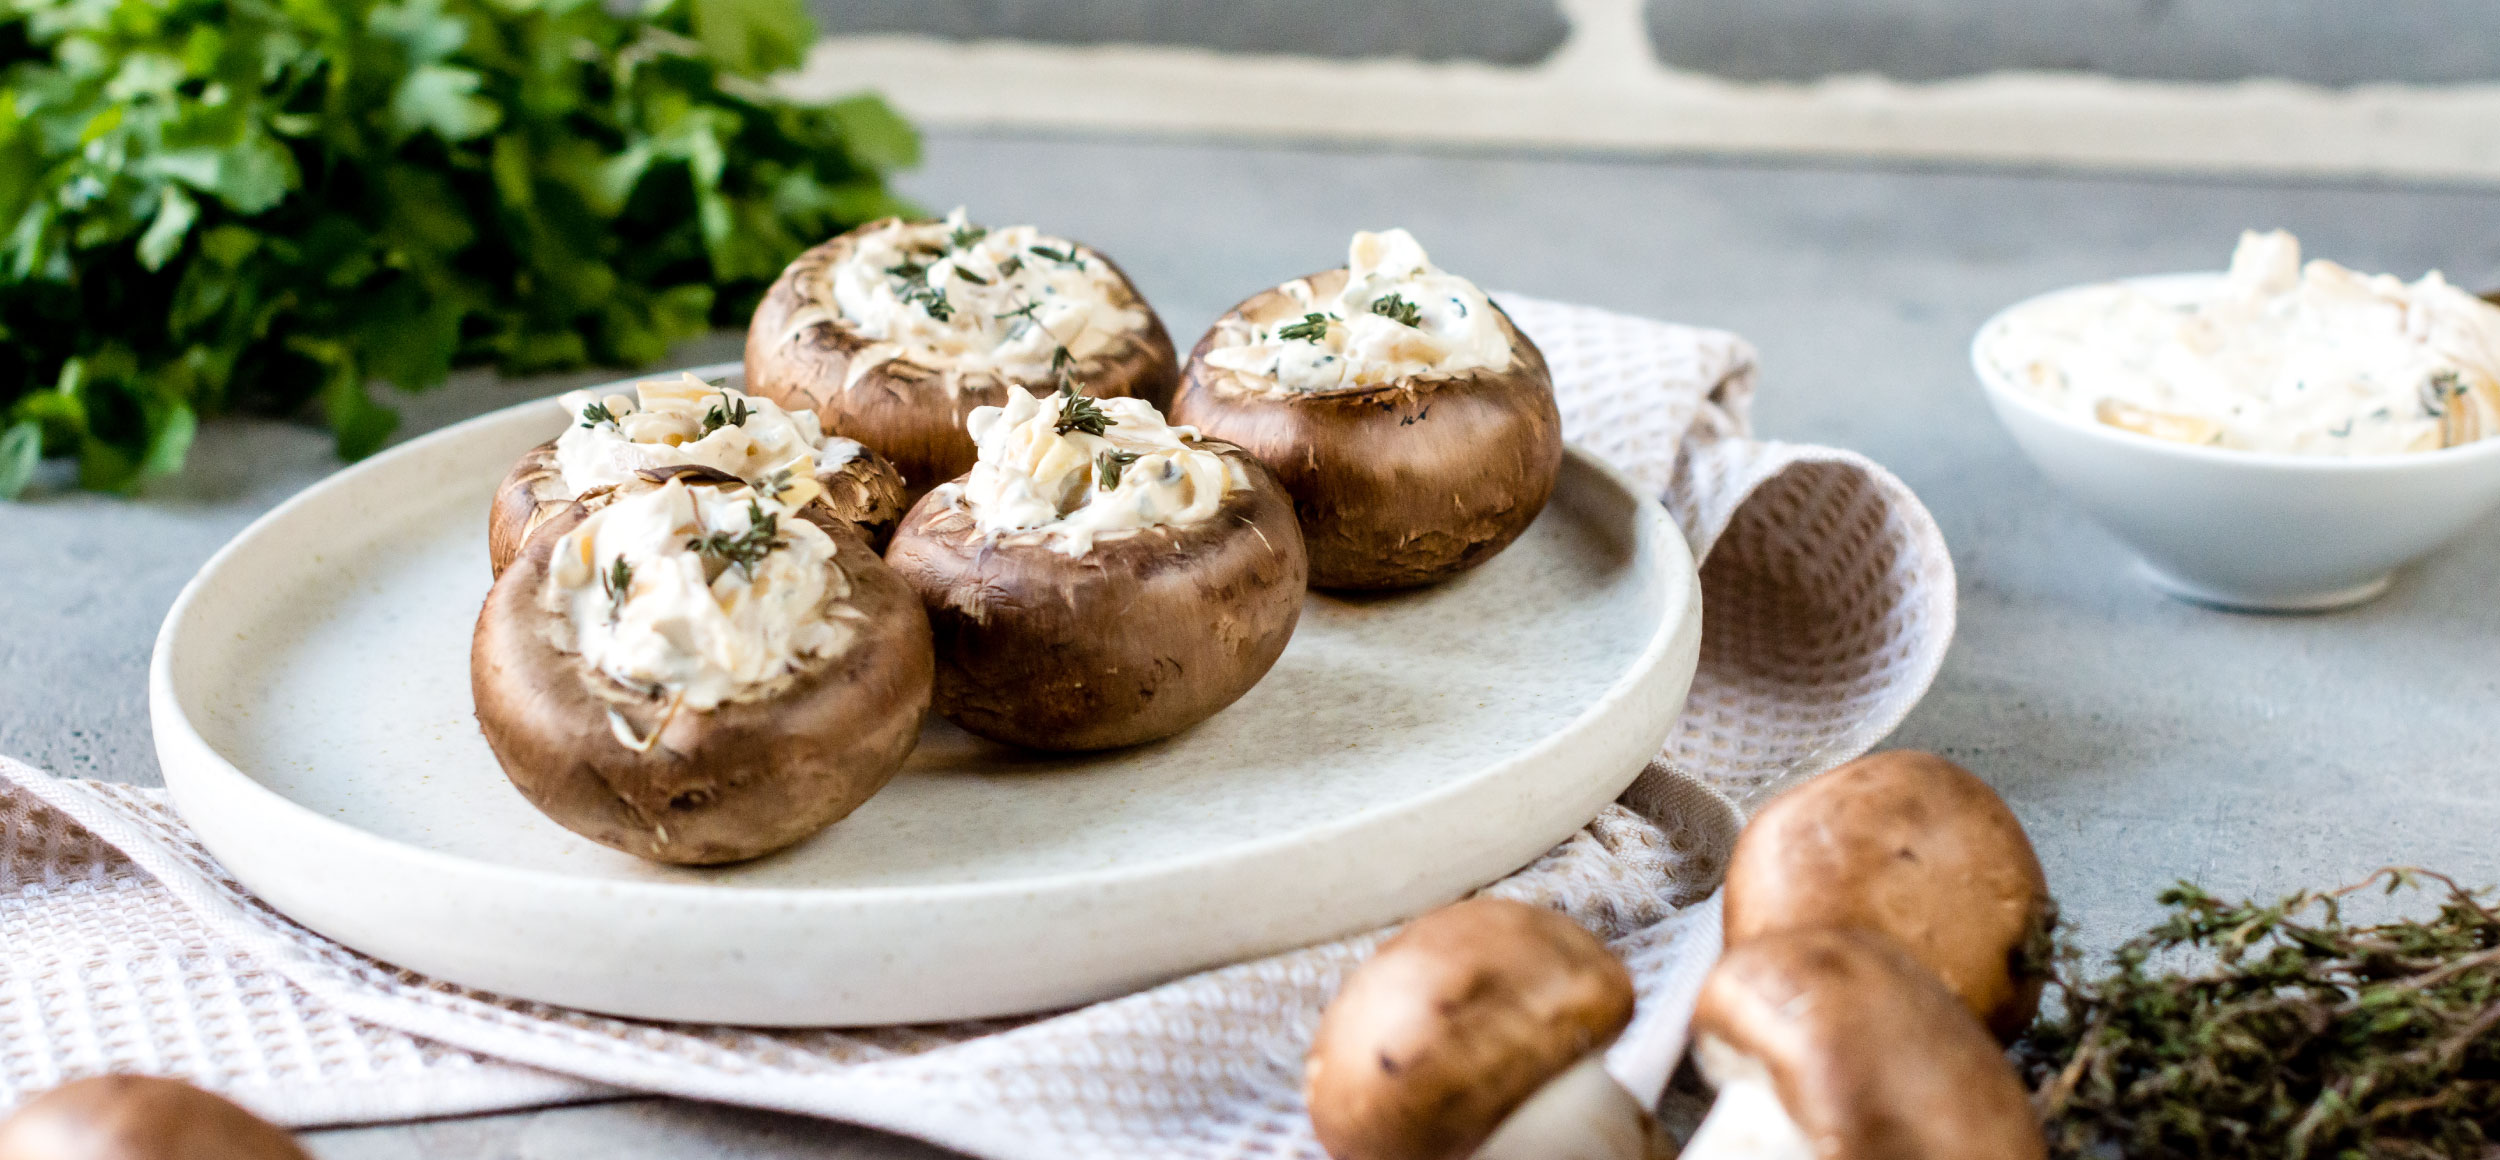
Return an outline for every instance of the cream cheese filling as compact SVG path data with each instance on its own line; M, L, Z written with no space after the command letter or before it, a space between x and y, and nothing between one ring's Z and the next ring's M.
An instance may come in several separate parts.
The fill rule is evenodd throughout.
M2022 390L2070 415L2164 439L2251 451L2326 456L2368 455L2433 450L2500 434L2500 310L2430 273L2410 285L2391 275L2365 275L2324 259L2302 264L2298 241L2287 232L2243 233L2225 277L2192 293L2110 284L2060 295L2011 313L1982 336L1979 356Z
M1121 304L1123 280L1101 256L1028 224L989 229L973 224L960 206L940 222L895 222L858 235L845 259L825 267L815 284L800 288L809 305L794 313L788 325L792 333L834 318L872 343L852 360L851 385L877 364L899 358L942 371L950 387L968 378L984 377L1028 384L1050 383L1065 359L1091 359L1148 323L1142 303Z
M574 495L638 481L642 470L694 465L724 471L762 489L766 503L785 513L796 510L822 491L814 479L819 472L837 469L863 453L856 440L822 434L813 410L785 410L770 400L684 375L677 380L637 383L633 394L575 391L561 399L574 421L557 440L556 462L565 487Z
M1016 389L1005 407L976 407L966 421L979 453L976 464L964 481L942 485L935 494L968 510L980 532L991 537L1032 536L1072 558L1089 552L1097 540L1157 527L1184 527L1210 518L1232 491L1250 486L1242 465L1200 446L1196 428L1169 425L1151 404L1132 398L1093 399L1064 392L1040 397Z
M705 711L794 673L814 659L838 656L856 638L859 613L848 605L849 581L832 562L837 549L831 537L813 524L778 511L751 488L691 486L673 479L661 486L624 495L590 515L555 543L538 604L553 616L553 644L630 690L674 702L674 707ZM620 740L637 748L649 743L618 724Z
M1263 325L1237 316L1219 324L1216 341L1204 359L1211 365L1271 380L1288 390L1309 391L1384 384L1420 375L1509 367L1511 348L1486 295L1469 280L1437 269L1414 237L1402 228L1377 233L1358 232L1350 242L1346 285L1324 300L1305 278L1278 287L1296 306L1292 315Z

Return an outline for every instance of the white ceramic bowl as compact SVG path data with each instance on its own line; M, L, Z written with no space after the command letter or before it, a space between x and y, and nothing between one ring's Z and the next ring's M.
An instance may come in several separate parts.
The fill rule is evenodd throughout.
M2362 603L2384 592L2395 569L2437 549L2500 507L2500 437L2436 451L2343 458L2264 453L2188 445L2148 437L2061 412L2009 381L1983 358L1983 345L2009 317L2032 306L2090 288L2074 287L2024 301L2001 312L1981 327L1971 346L1972 363L1995 413L2044 475L2139 555L2145 575L2159 588L2182 599L2223 608L2262 611L2320 611ZM2179 295L2220 279L2220 274L2176 274L2126 280L2156 295Z

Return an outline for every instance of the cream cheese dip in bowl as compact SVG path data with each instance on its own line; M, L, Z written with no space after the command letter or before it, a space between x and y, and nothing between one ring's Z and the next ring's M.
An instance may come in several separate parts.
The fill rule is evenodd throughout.
M2500 311L2432 275L2411 284L2316 261L2303 268L2289 234L2245 234L2229 272L2162 275L2055 291L2009 307L1981 327L1972 345L1972 363L1995 414L2046 477L2137 553L2146 578L2172 596L2225 609L2320 612L2364 602L2387 590L2393 570L2442 546L2500 507Z

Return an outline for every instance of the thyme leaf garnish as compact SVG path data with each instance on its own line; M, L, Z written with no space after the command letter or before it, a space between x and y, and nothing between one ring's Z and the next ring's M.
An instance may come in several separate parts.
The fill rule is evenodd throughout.
M754 566L773 550L783 545L778 539L778 515L763 511L759 502L751 498L749 506L749 526L739 533L713 532L688 542L688 548L727 567L737 567L743 575L752 581Z
M2300 891L2273 904L2226 902L2186 882L2160 894L2169 916L2112 953L2110 975L2082 979L2079 952L2070 943L2060 953L2058 1006L2036 1023L2013 1053L2033 1085L2052 1157L2063 1160L2122 1155L2135 1160L2364 1157L2376 1159L2489 1156L2500 1131L2500 970L2500 916L2487 897L2437 873L2391 866L2341 889ZM2341 904L2354 893L2445 888L2435 917L2362 925L2346 920Z
M1027 246L1027 252L1070 268L1082 269L1086 266L1083 257L1075 252L1073 245L1063 250L1040 245Z
M1279 339L1318 342L1326 336L1332 316L1319 312L1305 314L1302 320L1279 328L1275 333Z
M1004 311L994 315L994 320L1003 322L1011 318L1018 320L1008 329L1007 338L1012 339L1019 338L1031 328L1038 325L1037 313L1040 303L1036 301L1028 301L1013 309Z
M733 398L724 390L721 395L722 402L709 409L702 421L702 432L706 437L726 426L743 427L751 413L744 398Z
M956 277L980 286L988 286L993 284L991 279L983 277L964 267L958 266L953 268L953 273Z
M631 586L633 571L631 565L620 555L613 560L611 566L601 577L603 590L611 604L610 622L613 626L621 620L622 609Z
M1112 421L1093 399L1078 393L1076 381L1063 375L1058 395L1061 403L1060 413L1055 423L1055 432L1063 436L1076 430L1098 436L1103 435Z
M904 284L897 294L905 304L918 303L935 321L944 322L950 320L953 311L943 289L931 286L927 279L929 264L906 261L886 271Z
M983 239L988 232L986 227L968 224L950 231L948 236L950 248L958 250L966 249Z
M1108 491L1117 488L1122 471L1141 457L1139 453L1117 450L1111 450L1098 455L1095 465L1098 489Z
M617 425L618 418L603 401L592 403L582 409L580 416L582 421L580 425L584 428L592 428L601 424Z
M1020 255L1011 255L997 263L997 270L1001 277L1011 277L1022 270L1022 260Z
M1408 327L1419 327L1421 318L1420 307L1398 295L1393 294L1374 301L1370 307L1371 313L1388 318Z

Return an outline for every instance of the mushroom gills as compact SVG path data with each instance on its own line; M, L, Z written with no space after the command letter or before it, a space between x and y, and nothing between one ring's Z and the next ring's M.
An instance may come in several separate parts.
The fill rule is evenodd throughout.
M1782 1104L1766 1066L1713 1036L1703 1035L1696 1040L1692 1053L1705 1078L1716 1088L1716 1097L1706 1117L1683 1148L1681 1160L1817 1160L1813 1146Z
M1507 1116L1488 1139L1472 1155L1471 1160L1667 1160L1677 1154L1673 1141L1640 1102L1605 1070L1602 1053L1591 1053L1551 1080ZM1786 1154L1767 1153L1763 1156L1787 1160ZM1800 1160L1812 1160L1808 1154L1798 1153Z

